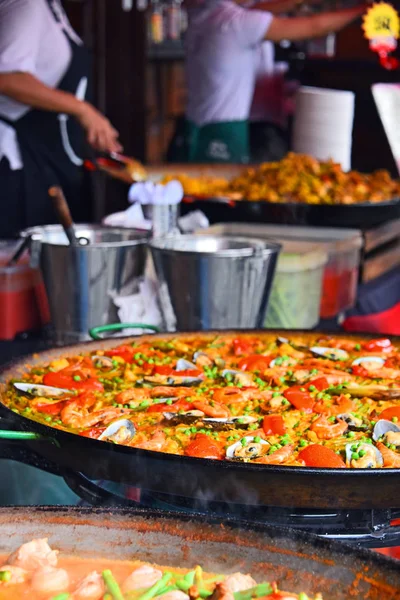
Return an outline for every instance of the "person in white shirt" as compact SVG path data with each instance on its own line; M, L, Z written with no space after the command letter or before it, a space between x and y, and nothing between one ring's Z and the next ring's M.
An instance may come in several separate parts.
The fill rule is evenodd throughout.
M69 23L59 0L0 0L0 238L11 237L24 227L55 222L56 218L48 194L48 187L58 184L63 188L74 218L79 221L87 212L84 200L81 196L84 158L91 155L88 146L98 151L119 151L118 134L106 118L87 101L90 96L90 62L88 53Z
M366 10L364 5L348 9L309 16L288 18L274 15L275 11L281 14L285 9L283 1L271 1L245 8L230 0L187 0L189 23L186 39L186 63L188 96L184 153L189 162L225 162L248 163L250 158L248 122L256 77L257 59L261 44L267 40L277 42L284 40L297 41L320 36L342 28L360 16Z

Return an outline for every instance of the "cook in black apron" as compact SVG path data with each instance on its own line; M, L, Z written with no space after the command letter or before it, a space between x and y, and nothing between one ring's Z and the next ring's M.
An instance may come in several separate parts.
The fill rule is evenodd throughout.
M91 208L87 197L83 197L83 183L85 174L82 168L83 160L87 147L85 131L74 118L54 112L36 109L32 109L17 121L9 121L0 115L0 119L15 129L23 163L23 169L11 171L7 160L3 159L0 164L0 238L10 237L26 227L53 223L57 221L51 202L48 197L48 188L53 185L61 185L72 212L73 219L77 222L84 222L90 220ZM87 99L90 94L90 56L84 46L76 43L64 32L71 49L71 59L67 70L57 89L76 95L80 100ZM47 0L55 20L60 20L51 0Z

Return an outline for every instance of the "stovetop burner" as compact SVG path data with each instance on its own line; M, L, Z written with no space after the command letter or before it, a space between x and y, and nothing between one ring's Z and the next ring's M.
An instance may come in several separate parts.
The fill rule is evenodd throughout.
M124 506L161 509L173 512L186 512L198 515L206 515L216 517L247 520L251 522L290 527L316 534L326 538L334 539L371 548L381 548L400 545L400 509L382 510L354 510L350 511L293 509L228 504L162 494L105 481L92 481L80 473L69 472L63 476L67 484L86 504L100 506Z

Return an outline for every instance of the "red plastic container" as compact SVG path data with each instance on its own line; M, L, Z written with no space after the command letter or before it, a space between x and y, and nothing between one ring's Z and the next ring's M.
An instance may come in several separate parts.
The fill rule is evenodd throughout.
M38 329L50 321L46 294L40 272L29 265L29 258L27 254L21 257L16 265L11 267L6 266L16 248L16 242L0 242L0 339L5 340L13 339L19 333Z

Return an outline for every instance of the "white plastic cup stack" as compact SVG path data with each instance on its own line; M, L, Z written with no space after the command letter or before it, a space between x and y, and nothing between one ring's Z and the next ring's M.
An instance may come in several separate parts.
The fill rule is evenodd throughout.
M302 87L297 91L294 125L292 140L292 150L297 153L308 154L319 160L325 160L332 159L341 165L343 170L347 171L351 169L352 132L353 126L355 97L353 92L347 91L308 87Z

